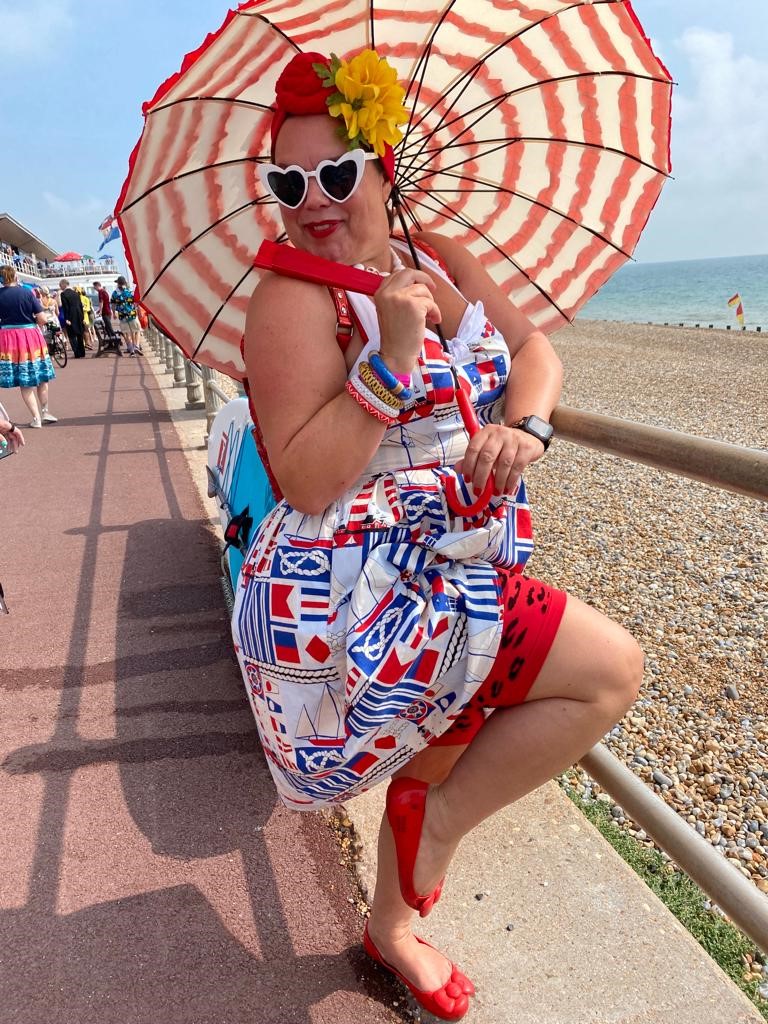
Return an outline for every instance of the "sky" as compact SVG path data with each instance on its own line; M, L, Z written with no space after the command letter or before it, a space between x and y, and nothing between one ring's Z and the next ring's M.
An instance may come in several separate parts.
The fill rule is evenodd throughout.
M128 157L142 130L141 106L164 79L179 69L182 57L221 24L229 4L223 0L130 0L102 5L80 0L0 0L0 65L4 70L0 95L0 207L56 249L95 254L102 239L96 227L113 209L127 171ZM636 260L647 262L768 253L768 0L634 0L634 9L657 52L678 84L673 98L673 178L666 185L635 252ZM119 259L122 255L118 242L105 249Z

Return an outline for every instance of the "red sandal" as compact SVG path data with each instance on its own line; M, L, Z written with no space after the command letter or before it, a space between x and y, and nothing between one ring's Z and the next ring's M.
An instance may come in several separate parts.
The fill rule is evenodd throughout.
M440 988L432 992L428 992L418 989L393 966L383 958L369 936L367 921L363 935L363 946L368 955L403 983L422 1007L430 1013L443 1020L454 1021L461 1019L469 1008L469 997L475 994L474 985L455 964L451 964L452 970L450 979ZM433 949L431 944L416 936L418 942Z
M388 788L386 798L386 813L394 838L398 868L399 883L402 897L406 904L418 912L421 917L426 917L440 897L444 882L443 877L431 894L421 896L415 893L413 883L413 871L419 847L424 816L426 796L429 787L427 783L409 777L402 777L392 781Z

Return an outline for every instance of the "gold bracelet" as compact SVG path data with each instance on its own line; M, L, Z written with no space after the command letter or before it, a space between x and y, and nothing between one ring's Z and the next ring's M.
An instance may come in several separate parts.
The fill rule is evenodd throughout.
M370 366L366 361L362 361L359 365L358 370L360 378L368 389L389 406L399 411L404 405L403 401L401 400L380 381Z

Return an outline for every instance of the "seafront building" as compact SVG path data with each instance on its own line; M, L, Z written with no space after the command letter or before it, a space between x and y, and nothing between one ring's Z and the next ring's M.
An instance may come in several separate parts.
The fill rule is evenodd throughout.
M0 213L0 265L15 266L20 283L32 288L44 286L57 291L59 279L66 278L73 285L82 285L88 290L92 290L93 281L100 281L109 290L115 286L119 270L112 256L95 259L84 257L78 260L59 261L55 250L7 213Z

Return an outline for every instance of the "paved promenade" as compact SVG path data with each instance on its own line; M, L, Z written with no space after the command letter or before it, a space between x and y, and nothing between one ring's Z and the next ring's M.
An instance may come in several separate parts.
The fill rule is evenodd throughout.
M0 769L0 1024L378 1024L396 1019L383 1003L393 991L366 962L360 946L361 921L347 898L354 892L330 834L319 818L288 813L276 804L234 658L218 573L217 545L183 454L157 379L145 360L109 357L70 362L51 385L50 405L60 423L27 432L24 452L0 463L2 522L0 574L12 614L0 617L0 695L3 727ZM22 403L16 392L3 395L12 416L23 419Z
M0 617L0 694L3 728L0 758L0 1024L371 1024L411 1020L400 991L365 960L360 945L361 921L352 905L355 889L321 816L291 814L277 805L241 685L220 590L213 503L201 498L203 420L178 410L185 396L145 360L110 357L71 362L52 385L50 405L61 421L40 431L29 430L24 452L0 463L3 526L0 573L12 615ZM444 898L421 932L450 949L479 986L470 1024L756 1024L763 1019L553 785L506 812L463 845ZM364 841L362 882L371 884L381 790L348 807ZM9 394L10 415L22 417L21 399Z

